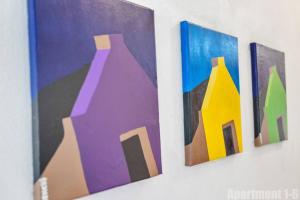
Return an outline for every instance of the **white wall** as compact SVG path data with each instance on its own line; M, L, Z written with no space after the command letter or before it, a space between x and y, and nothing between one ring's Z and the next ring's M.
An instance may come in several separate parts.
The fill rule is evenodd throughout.
M85 198L84 200L106 199L113 200L163 200L167 199L180 200L186 199L195 200L203 199L208 200L218 200L227 199L227 189L291 189L295 188L300 190L300 105L300 86L299 82L300 68L300 0L131 0L133 2L155 9L158 76L163 166L164 174L158 177L114 189ZM180 20L186 20L239 37L240 78L244 148L245 152L228 158L199 165L191 168L184 165L183 109L182 95L181 62L179 24ZM31 122L29 84L29 76L27 26L26 5L25 0L1 0L0 13L0 200L30 200L32 191ZM284 143L266 146L258 149L253 147L253 122L250 54L248 44L255 41L286 52L286 67L288 98L289 126L289 141Z
M28 46L26 0L0 0L0 200L27 200L31 199L32 181L31 129L31 110L29 76L29 61Z

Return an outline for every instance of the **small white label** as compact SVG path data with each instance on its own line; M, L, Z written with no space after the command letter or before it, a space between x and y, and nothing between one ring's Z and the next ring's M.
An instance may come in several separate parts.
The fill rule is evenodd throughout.
M47 178L45 177L41 178L39 180L41 192L41 200L49 200L48 189L48 187Z

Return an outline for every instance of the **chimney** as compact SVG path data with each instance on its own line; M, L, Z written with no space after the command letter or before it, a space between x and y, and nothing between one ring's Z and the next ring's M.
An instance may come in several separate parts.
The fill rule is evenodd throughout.
M94 36L94 38L97 50L104 50L111 49L111 47L110 36L108 35L97 35L99 36Z
M269 69L269 73L271 76L272 73L277 71L277 70L276 66L271 66Z
M224 57L218 57L214 58L211 60L213 68L218 66L221 65L225 65Z

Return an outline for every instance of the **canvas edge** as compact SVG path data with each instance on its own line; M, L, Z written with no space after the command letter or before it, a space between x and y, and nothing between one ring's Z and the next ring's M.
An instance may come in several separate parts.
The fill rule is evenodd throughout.
M228 37L234 38L238 43L238 37L235 36L224 32L222 31L211 28L205 27L203 26L192 22L186 21L189 25L195 26L203 29L208 31L212 31L217 33L222 34Z
M32 144L33 150L32 148L33 162L33 171L34 175L33 182L37 181L39 177L40 173L40 167L39 138L39 134L38 129L39 131L38 112L38 94L37 65L37 41L36 36L37 38L36 29L36 13L35 0L27 0L28 20L27 18L28 24L29 46L29 53L30 81L31 95L32 117Z
M189 109L191 109L191 105L189 105L190 102L190 97L188 94L187 99L187 103L188 105L185 105L184 100L185 87L186 81L188 78L188 68L189 62L188 64L189 52L189 48L188 50L189 43L189 39L188 35L189 31L188 32L189 22L185 21L181 21L180 23L181 37L181 47L182 67L182 86L183 94L182 92L183 103L183 111L185 114L185 111L184 110ZM189 127L186 123L186 116L184 116L184 146L185 148L187 138L191 139L191 134L190 136L189 131L187 133L185 130L189 129ZM191 166L191 165L188 158L190 157L191 152L186 152L186 150L184 147L185 154L185 166Z
M140 5L136 3L125 0L120 0L120 1L131 5L137 7L149 10L152 12L154 12L154 9L150 8L146 6Z
M257 59L257 43L253 43L255 42L251 43L250 42L251 59L252 77L252 86L253 104L253 116L254 124L254 139L256 138L255 135L256 133L260 133L261 126L261 122L259 112L259 107L260 109L259 102L259 95L258 78ZM263 145L257 145L254 143L256 147L259 147Z

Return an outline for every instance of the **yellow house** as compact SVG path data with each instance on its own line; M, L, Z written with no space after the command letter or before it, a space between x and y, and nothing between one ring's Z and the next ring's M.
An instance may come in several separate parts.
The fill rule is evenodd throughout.
M232 154L242 152L242 145L241 122L240 95L225 65L224 57L214 58L212 62L213 68L210 77L206 93L201 110L207 145L209 160L213 160L227 156Z

